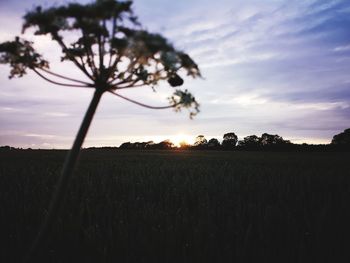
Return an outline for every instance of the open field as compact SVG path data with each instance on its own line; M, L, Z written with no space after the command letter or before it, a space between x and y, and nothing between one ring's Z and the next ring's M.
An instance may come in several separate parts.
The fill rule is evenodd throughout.
M350 163L349 153L312 153L183 151L135 151L96 150L83 152L78 168L73 179L60 216L55 223L49 239L41 250L41 262L50 262L199 262L350 262ZM34 237L47 207L66 152L62 151L0 151L0 262L17 262Z

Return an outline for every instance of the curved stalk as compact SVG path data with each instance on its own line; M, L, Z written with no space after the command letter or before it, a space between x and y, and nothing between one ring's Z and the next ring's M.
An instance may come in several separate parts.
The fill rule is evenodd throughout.
M48 233L52 224L59 213L59 208L68 187L69 182L72 175L78 159L79 153L85 138L94 115L99 102L103 93L103 91L96 89L96 90L91 101L83 120L72 147L67 156L64 163L59 180L58 182L49 207L48 212L34 241L33 242L31 247L24 260L27 263L32 261L38 249L47 236Z
M41 74L40 72L35 69L32 70L39 76L45 80L51 83L56 85L72 87L87 88L92 88L92 86L85 85L71 84L57 82L50 79Z
M109 92L116 96L117 96L123 99L140 106L150 109L167 109L176 107L176 106L180 104L178 103L166 106L153 106L142 103L131 99L121 95L113 91L109 90Z
M76 82L90 86L91 86L91 84L86 82L82 81L72 78L65 76L62 75L51 71L43 68L41 68L39 69L47 73L57 77L62 78L66 80L70 80L71 81Z

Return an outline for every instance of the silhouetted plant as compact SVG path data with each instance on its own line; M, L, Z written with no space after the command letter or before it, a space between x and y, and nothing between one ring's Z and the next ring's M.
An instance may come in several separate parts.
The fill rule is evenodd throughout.
M208 148L215 149L216 149L220 147L220 142L215 138L213 138L209 140L207 144Z
M227 149L231 149L235 147L237 143L238 139L237 135L233 132L229 133L224 134L223 139L222 146Z
M286 140L285 140L280 136L276 134L277 135L272 135L267 133L263 133L260 138L259 141L262 146L280 145L284 144L288 144L291 142Z
M249 135L251 136L247 136L242 139L244 140L240 140L238 143L239 146L242 147L258 147L260 144L260 138L258 136L254 135Z
M29 28L35 27L35 35L48 35L60 46L62 53L62 62L71 61L90 81L82 81L53 72L49 68L49 62L42 57L33 47L32 42L16 37L14 41L10 41L0 44L0 62L9 64L11 68L10 78L23 76L30 69L42 78L51 83L63 86L89 88L95 91L71 150L67 157L46 218L37 238L33 245L30 253L33 253L47 233L49 227L53 220L57 216L59 204L66 189L77 160L79 152L101 97L105 92L109 93L146 108L157 109L174 108L177 112L182 108L188 109L191 117L198 112L198 104L194 97L186 90L176 89L173 95L169 97L170 106L154 107L126 97L118 93L118 90L146 86L154 87L162 80L166 80L173 87L181 86L184 82L179 73L195 77L201 76L197 65L186 53L176 50L162 35L150 33L143 29L131 9L132 1L98 0L92 3L86 4L72 3L61 6L44 9L39 6L25 15L22 33ZM66 41L77 35L75 40L69 43ZM69 38L62 37L68 34Z
M338 134L333 137L331 144L336 145L345 145L350 146L350 128L349 128Z
M165 140L159 143L153 145L152 148L155 149L165 150L166 149L170 149L174 147L174 145L171 141L167 139L168 140Z
M122 143L119 147L119 149L132 149L132 143L130 142L126 142Z
M199 147L203 147L207 144L207 140L204 135L198 135L195 140L194 146Z

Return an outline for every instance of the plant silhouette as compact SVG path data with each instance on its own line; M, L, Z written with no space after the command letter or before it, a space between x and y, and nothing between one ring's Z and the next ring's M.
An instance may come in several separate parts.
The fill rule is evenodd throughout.
M222 144L224 148L229 148L227 149L233 148L235 147L238 141L238 137L237 136L234 132L229 132L231 133L227 133L223 135L223 140Z
M199 110L199 105L193 96L186 90L176 89L173 95L169 97L170 105L159 107L151 106L124 96L118 93L119 90L147 86L155 87L162 80L167 81L173 87L181 86L184 82L179 74L186 74L192 77L200 77L200 72L198 66L187 54L174 48L165 38L158 34L150 33L143 29L132 11L132 1L98 0L88 4L73 3L51 8L44 9L39 6L25 15L22 33L29 28L35 28L35 35L48 35L60 46L62 53L62 62L72 62L89 80L88 82L61 75L50 70L48 61L43 58L33 47L33 43L19 37L12 41L5 42L0 44L0 62L9 64L11 68L10 78L23 76L28 70L32 70L39 76L50 83L63 86L94 89L94 94L71 149L67 156L46 217L37 237L33 243L25 261L30 261L47 234L50 227L58 213L60 204L68 185L89 127L102 95L107 92L138 105L153 109L174 108L177 112L183 108L188 109L192 118ZM68 43L67 39L79 35L74 41Z
M198 135L195 140L195 141L194 145L197 146L202 147L206 145L207 144L207 140L204 135Z
M333 136L333 138L331 142L332 145L350 145L350 128L349 128L347 129L346 129L342 132Z

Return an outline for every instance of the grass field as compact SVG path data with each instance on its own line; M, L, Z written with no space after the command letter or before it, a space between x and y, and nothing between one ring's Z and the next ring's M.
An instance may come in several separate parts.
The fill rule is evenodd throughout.
M160 262L343 262L350 262L350 153L285 153L281 152L143 151L94 150L82 152L79 165L70 186L61 214L56 221L49 238L40 252L40 262ZM62 151L12 151L0 151L0 262L18 262L34 237L45 213L66 152Z

